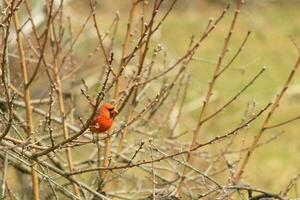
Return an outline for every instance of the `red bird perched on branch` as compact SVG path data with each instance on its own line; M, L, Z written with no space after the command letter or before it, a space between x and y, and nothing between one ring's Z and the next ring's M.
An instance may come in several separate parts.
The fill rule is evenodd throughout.
M118 112L114 106L108 103L106 103L101 106L99 114L96 115L92 121L90 128L90 131L94 133L102 133L110 129L113 123L113 119L118 113Z

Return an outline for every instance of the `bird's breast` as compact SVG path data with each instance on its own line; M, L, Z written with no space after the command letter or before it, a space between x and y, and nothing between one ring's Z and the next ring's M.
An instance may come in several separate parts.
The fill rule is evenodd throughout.
M90 130L93 132L98 133L104 132L108 130L112 125L113 121L112 119L106 118L99 116L95 118L94 118L93 122L92 122Z

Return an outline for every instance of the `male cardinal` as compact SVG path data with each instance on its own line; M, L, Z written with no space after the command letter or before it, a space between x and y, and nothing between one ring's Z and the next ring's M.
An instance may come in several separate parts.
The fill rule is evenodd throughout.
M114 106L108 103L106 103L102 105L99 111L100 111L94 118L92 121L90 128L90 131L94 133L102 133L110 129L113 123L113 119L118 113L118 112Z

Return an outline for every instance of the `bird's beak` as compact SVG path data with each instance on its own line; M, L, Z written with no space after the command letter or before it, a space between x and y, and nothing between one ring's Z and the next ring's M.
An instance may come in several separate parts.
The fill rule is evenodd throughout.
M115 109L117 108L113 109L112 113L114 117L119 113L117 109Z

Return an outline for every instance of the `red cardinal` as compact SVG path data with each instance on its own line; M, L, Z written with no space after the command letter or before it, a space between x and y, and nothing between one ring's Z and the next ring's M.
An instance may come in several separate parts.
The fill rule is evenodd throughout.
M91 124L90 131L94 133L102 133L110 129L113 123L113 119L117 114L118 112L114 106L108 103L105 103L105 104L101 106L99 114L96 115L93 120Z

